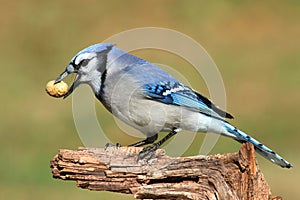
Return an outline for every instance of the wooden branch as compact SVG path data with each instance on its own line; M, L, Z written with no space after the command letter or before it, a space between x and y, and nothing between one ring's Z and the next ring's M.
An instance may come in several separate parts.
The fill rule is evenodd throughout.
M131 194L138 199L202 199L217 200L222 199L229 200L250 199L269 200L271 195L270 189L256 163L253 145L249 143L244 143L238 153L230 153L219 155L184 157L179 157L175 158L166 156L164 150L157 150L154 158L148 163L137 162L137 156L141 148L133 147L110 147L105 150L96 148L79 148L77 151L61 149L51 162L53 177L65 180L76 180L79 187L99 191L110 191ZM281 197L275 197L277 200Z

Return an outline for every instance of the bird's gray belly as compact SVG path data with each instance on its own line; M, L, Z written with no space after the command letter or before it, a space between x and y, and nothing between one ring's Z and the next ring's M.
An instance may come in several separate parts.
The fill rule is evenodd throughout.
M215 125L211 126L214 122L211 118L196 112L187 109L183 107L165 104L144 98L132 98L127 102L127 106L116 106L119 108L117 112L118 112L121 120L135 128L139 130L146 135L152 135L157 133L161 131L169 131L174 128L180 128L186 130L197 132L199 131L206 132L216 128Z

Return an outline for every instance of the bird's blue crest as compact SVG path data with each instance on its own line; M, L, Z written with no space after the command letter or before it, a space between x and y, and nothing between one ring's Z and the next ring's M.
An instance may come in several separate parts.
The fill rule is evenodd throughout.
M98 43L100 44L95 44L88 47L78 52L71 60L73 61L75 57L76 58L79 55L85 53L90 53L94 52L95 53L104 51L109 49L110 50L114 45L115 47L115 44L103 43Z
M103 43L98 43L100 44L95 44L88 47L84 49L77 53L77 55L84 53L93 52L100 52L105 50L108 49L113 48L111 47L115 46L115 44Z

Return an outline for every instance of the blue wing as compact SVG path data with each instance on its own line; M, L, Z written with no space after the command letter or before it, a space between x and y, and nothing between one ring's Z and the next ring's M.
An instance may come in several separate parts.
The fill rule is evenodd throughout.
M144 91L147 97L147 98L161 102L166 104L170 104L178 106L183 106L189 109L191 109L201 113L207 115L220 119L224 117L229 118L233 118L231 115L221 110L216 106L208 99L190 88L178 82L172 81L162 81L158 83L152 83L144 85Z

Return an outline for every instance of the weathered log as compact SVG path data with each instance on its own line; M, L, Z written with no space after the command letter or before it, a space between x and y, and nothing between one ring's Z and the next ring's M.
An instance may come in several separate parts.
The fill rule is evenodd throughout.
M271 199L271 193L268 185L257 165L253 145L249 143L244 143L238 153L230 153L206 156L201 155L189 157L170 157L165 154L164 150L157 150L155 156L147 163L137 162L137 156L141 148L133 147L110 147L106 149L96 148L79 148L77 151L61 149L51 162L53 177L65 180L76 180L79 187L99 191L108 191L131 194L138 199L201 199L216 200L223 199L244 200L248 199L267 200Z

